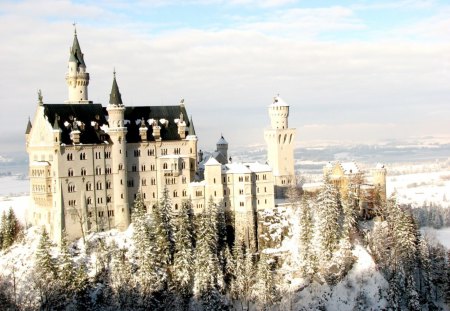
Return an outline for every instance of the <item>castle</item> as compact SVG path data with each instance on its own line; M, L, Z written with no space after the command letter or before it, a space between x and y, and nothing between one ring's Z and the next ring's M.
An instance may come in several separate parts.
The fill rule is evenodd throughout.
M184 200L191 199L195 213L201 213L211 200L231 214L236 237L253 248L258 248L258 212L275 207L275 198L281 198L288 187L295 185L294 154L295 129L288 127L289 107L278 95L269 106L270 127L264 134L268 149L267 163L233 163L228 156L228 144L222 135L217 143L216 151L206 157L196 149L198 141L192 119L188 115L184 101L172 106L129 106L123 101L114 71L109 103L106 107L88 100L88 89L90 78L75 29L73 42L70 52L66 80L68 91L68 100L59 104L44 103L40 91L33 123L29 119L26 131L26 147L29 157L30 192L31 202L27 218L32 225L45 226L54 241L59 242L64 231L70 240L84 236L86 232L114 229L125 230L131 222L131 207L136 196L140 192L147 208L157 206L166 188L171 199L174 213L178 212Z
M90 78L76 32L70 52L66 79L68 91L68 100L59 104L46 104L40 92L34 119L28 121L26 132L26 147L29 159L31 205L28 212L28 220L34 225L45 226L54 241L60 241L64 230L70 239L80 238L86 232L113 229L125 230L130 223L131 206L137 194L141 193L147 207L154 207L160 200L164 189L168 190L173 206L173 212L177 213L184 199L191 198L195 214L201 212L211 199L233 214L235 234L254 247L257 243L255 226L257 211L274 207L274 191L280 192L294 180L293 144L295 130L287 128L289 108L278 96L269 107L272 128L266 131L266 139L270 149L268 164L250 163L229 163L228 158L228 144L222 136L217 144L217 150L211 157L203 159L197 152L198 141L193 122L189 119L183 99L177 106L128 106L122 99L114 72L109 104L105 107L88 99L88 89Z

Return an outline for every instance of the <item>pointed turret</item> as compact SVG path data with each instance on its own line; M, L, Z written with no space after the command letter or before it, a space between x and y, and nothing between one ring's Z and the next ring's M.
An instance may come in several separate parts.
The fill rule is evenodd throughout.
M55 119L53 127L54 130L60 130L59 124L58 121L58 116L59 115L55 114Z
M118 85L116 79L116 73L114 70L114 75L111 93L110 95L110 99L109 103L112 105L123 106L123 102L122 101L121 96Z
M30 134L32 127L32 125L29 117L28 121L25 134L28 134L26 135Z
M69 62L76 62L79 66L83 66L86 67L86 65L84 61L84 56L81 50L79 42L77 36L76 28L75 27L74 33L74 37L72 46L70 50L70 53Z
M193 123L192 116L191 116L189 124L188 134L194 136L196 135L194 125Z
M82 104L91 103L88 99L88 87L90 78L89 73L86 72L86 65L84 59L84 55L81 51L80 45L77 36L76 28L74 31L74 37L72 46L69 52L68 72L66 75L66 82L68 86L69 92L69 99L65 102L72 104Z

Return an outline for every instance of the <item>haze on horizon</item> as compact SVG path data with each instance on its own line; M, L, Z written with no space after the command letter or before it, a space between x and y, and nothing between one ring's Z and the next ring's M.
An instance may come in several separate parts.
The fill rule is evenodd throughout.
M107 105L114 67L125 105L176 105L184 97L188 112L193 116L201 149L211 150L222 133L231 145L263 144L263 128L269 125L267 109L274 95L279 94L291 106L290 127L297 127L297 144L320 140L330 141L375 142L388 139L406 139L412 137L450 135L450 93L450 5L444 1L422 0L379 1L342 1L340 6L330 1L261 0L203 0L95 1L1 1L0 6L1 38L0 63L3 73L0 78L2 109L0 116L0 148L9 151L24 151L24 133L28 117L34 115L37 102L37 90L42 89L45 103L63 103L67 98L67 89L64 77L67 69L68 51L73 39L73 21L77 23L78 36L90 76L89 99Z

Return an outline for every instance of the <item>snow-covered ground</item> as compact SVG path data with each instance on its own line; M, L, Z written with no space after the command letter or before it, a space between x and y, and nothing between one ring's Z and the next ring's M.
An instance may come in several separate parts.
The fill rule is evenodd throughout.
M17 175L3 176L0 177L0 196L21 196L29 193L29 179L25 179L24 175L16 174Z
M450 204L450 170L441 170L439 171L388 176L387 181L387 191L388 195L396 192L398 202L402 204L411 204L413 207L422 206L426 203L440 204L441 206L449 208Z
M450 227L443 228L439 229L437 229L426 227L427 228L422 228L421 231L424 235L427 235L430 239L434 239L448 249L450 249Z

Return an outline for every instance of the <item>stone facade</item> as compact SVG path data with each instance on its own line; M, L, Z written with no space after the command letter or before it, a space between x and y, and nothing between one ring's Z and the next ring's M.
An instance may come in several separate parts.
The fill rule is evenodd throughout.
M184 200L191 199L195 213L202 212L211 200L230 214L236 237L243 240L253 248L257 248L257 211L274 207L274 184L285 186L293 181L293 142L295 130L287 128L287 111L279 116L276 102L269 109L273 128L265 133L269 143L269 165L256 163L231 163L228 158L228 142L222 137L218 140L216 152L208 158L199 158L197 151L197 138L192 120L188 118L187 112L183 101L173 106L128 106L124 103L114 74L109 104L105 107L88 100L89 75L76 33L71 51L66 79L70 97L63 104L44 104L40 93L36 112L26 131L26 145L29 156L31 205L28 211L28 218L32 225L45 226L55 242L60 241L64 230L71 240L82 236L87 232L113 229L125 230L130 223L131 206L137 194L141 193L147 207L152 208L158 203L166 187L173 203L173 213L177 213ZM281 109L288 111L288 107L284 103ZM284 122L281 127L274 122Z

